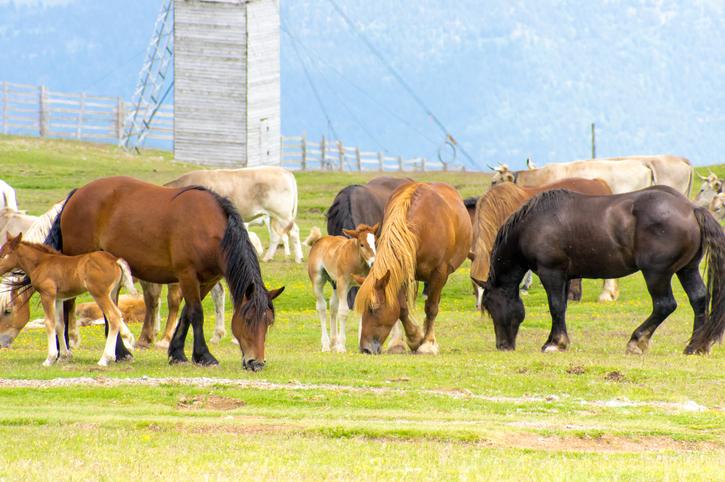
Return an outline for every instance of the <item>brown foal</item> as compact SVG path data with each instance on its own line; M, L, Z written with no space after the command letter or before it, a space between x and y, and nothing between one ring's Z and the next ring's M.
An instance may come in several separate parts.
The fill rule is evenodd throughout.
M136 294L130 270L125 261L106 252L99 251L77 256L66 256L45 245L22 241L22 233L15 237L7 235L7 241L0 249L0 275L19 269L25 272L29 279L33 290L39 293L44 311L46 328L48 339L48 356L42 365L51 366L59 356L55 335L59 332L60 358L70 358L70 354L63 335L64 323L61 317L63 300L75 297L87 291L102 310L109 323L109 332L103 354L98 362L99 366L107 366L109 362L115 360L115 345L119 332L127 348L133 348L133 336L123 320L121 311L113 301L122 283L129 292Z
M326 303L323 292L324 286L329 280L334 289L330 301L330 331L332 338L332 349L336 352L345 352L345 323L349 310L347 298L348 292L352 287L354 276L366 276L375 259L375 235L380 225L370 226L361 223L355 230L342 229L346 236L337 236L313 237L306 242L312 246L308 260L308 274L312 284L317 301L316 306L321 324L321 343L323 352L330 351L331 343L326 327Z

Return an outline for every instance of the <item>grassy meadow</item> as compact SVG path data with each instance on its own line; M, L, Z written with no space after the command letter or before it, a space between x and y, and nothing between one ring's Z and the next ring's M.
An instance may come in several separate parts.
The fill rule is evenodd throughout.
M725 346L716 346L709 357L687 357L681 354L692 328L692 311L678 282L672 282L679 307L657 332L646 356L627 356L623 351L631 333L650 312L651 302L639 273L622 280L620 301L610 305L596 303L600 281L585 280L583 302L569 304L568 317L572 346L567 353L540 353L551 326L544 291L536 281L525 301L527 316L521 328L516 352L496 352L491 322L475 311L466 262L448 281L436 325L440 356L398 355L366 356L356 353L357 321L352 315L347 326L347 354L320 353L320 327L305 266L284 259L280 249L275 261L261 265L268 287L287 286L276 302L277 318L267 337L267 366L259 374L242 371L240 349L227 337L209 349L220 360L220 367L168 366L164 350L136 351L134 361L101 369L96 364L103 346L103 327L81 328L82 344L71 361L44 368L46 345L44 330L24 330L10 349L0 351L0 480L62 479L89 480L170 478L205 479L400 479L721 480L725 469ZM196 167L171 161L170 153L150 151L134 157L114 147L63 141L0 136L0 177L17 189L19 207L39 215L70 190L98 177L123 174L161 183ZM312 226L325 227L324 212L338 190L348 184L365 181L376 174L298 173L299 225L305 237ZM480 195L489 185L486 173L429 173L412 177L451 183L465 196ZM32 299L33 319L43 316L37 298ZM209 299L204 306L208 320L214 315ZM716 166L714 171L725 176L725 166ZM213 333L212 322L207 321L207 337ZM267 233L255 228L266 245ZM141 325L130 325L137 335Z

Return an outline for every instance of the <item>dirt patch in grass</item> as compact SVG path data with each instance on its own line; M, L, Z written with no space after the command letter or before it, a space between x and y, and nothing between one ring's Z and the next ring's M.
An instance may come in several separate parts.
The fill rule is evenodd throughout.
M200 395L190 397L182 396L177 403L177 409L194 410L202 409L207 410L219 410L224 411L236 409L247 405L243 400L215 395Z
M299 430L299 427L289 425L269 424L236 425L232 424L179 424L176 431L181 433L202 434L236 434L240 435L259 434L268 434L284 432L289 432Z
M565 371L569 374L576 375L581 375L585 373L585 371L584 367L576 365L577 366L571 366Z
M724 446L710 442L683 441L661 436L631 437L624 437L612 435L576 436L546 436L529 433L508 434L502 440L492 440L493 445L502 445L519 448L552 451L606 452L632 453L665 451L686 452L709 450L721 450Z
M620 383L625 381L625 375L618 371L613 371L606 374L605 379L608 381L616 382Z

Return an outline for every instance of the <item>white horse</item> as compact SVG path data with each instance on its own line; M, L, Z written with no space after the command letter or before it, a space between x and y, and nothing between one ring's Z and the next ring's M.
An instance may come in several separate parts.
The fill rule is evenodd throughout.
M13 209L14 211L18 211L18 207L16 199L16 194L14 189L8 184L4 181L0 180L0 208L4 207Z
M7 239L7 235L16 236L21 233L25 233L38 219L38 217L25 214L9 207L0 208L0 240Z

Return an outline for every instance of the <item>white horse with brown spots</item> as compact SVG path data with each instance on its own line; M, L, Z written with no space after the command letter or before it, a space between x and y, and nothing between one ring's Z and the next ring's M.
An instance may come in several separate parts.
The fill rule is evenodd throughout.
M336 352L346 352L345 344L346 338L345 323L350 310L347 301L347 295L355 280L363 279L367 274L375 259L375 235L379 225L369 226L360 223L355 230L342 230L346 236L330 236L320 237L319 229L305 241L312 247L308 258L308 273L317 300L316 307L320 319L322 335L321 342L323 352L330 351L332 341L332 350ZM331 341L326 328L326 303L323 290L327 281L334 287L329 303L331 312L330 327Z

